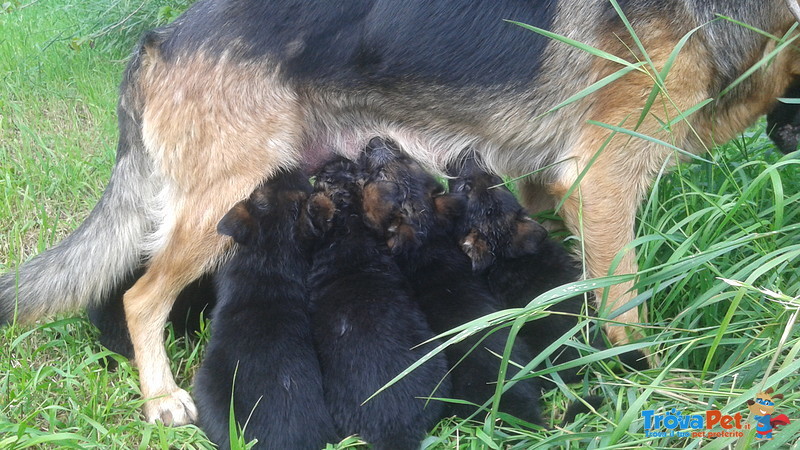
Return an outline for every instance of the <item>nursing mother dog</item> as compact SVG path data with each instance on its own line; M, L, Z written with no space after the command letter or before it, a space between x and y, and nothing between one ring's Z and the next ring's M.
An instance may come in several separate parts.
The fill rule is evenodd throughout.
M1 321L24 321L101 302L129 273L144 266L145 272L124 295L124 307L140 376L146 418L180 425L194 421L197 413L189 395L175 384L163 345L163 327L174 300L185 285L218 266L231 246L230 239L217 234L214 227L229 209L279 169L315 169L336 153L353 158L374 135L390 138L427 167L440 170L469 150L479 153L489 170L516 178L547 167L519 181L523 201L532 211L550 207L570 193L560 212L570 230L582 237L589 276L606 276L616 254L633 239L636 208L661 166L674 164L678 154L666 145L613 132L597 122L634 129L697 155L730 138L774 106L776 99L800 72L797 50L780 43L795 22L796 0L617 0L642 45L635 41L608 0L477 0L473 1L365 0L344 2L232 0L201 0L172 24L144 35L123 77L118 108L120 134L116 165L102 198L85 222L60 244L0 278ZM601 58L504 20L525 23L601 49L615 58ZM611 287L607 310L617 309L634 296L629 282ZM602 78L611 83L550 113L551 109ZM653 71L668 73L647 114L641 115L653 88ZM620 274L636 272L635 254L627 250L614 271ZM625 326L608 329L615 343L628 341ZM767 54L773 57L746 78L727 88ZM635 307L617 317L618 322L639 322ZM668 71L664 69L674 48L691 32ZM713 100L680 121L673 119L708 98ZM718 13L768 32L768 36L719 17ZM638 61L647 61L616 79L607 77ZM580 189L569 190L579 179ZM669 134L661 125L671 123Z

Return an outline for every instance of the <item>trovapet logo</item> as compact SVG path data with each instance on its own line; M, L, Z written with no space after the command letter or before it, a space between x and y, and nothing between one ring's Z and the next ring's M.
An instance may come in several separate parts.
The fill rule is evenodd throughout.
M641 413L644 420L645 437L707 438L732 437L742 438L752 427L740 412L731 415L723 413L719 410L708 410L701 413L687 414L674 408L665 413L658 413L654 410L645 410ZM746 402L756 424L756 440L771 440L777 426L784 426L790 424L790 420L785 414L773 415L775 408L774 399L783 399L783 394L772 394L774 389L770 388L757 394L755 400L750 399Z
M674 408L665 414L658 414L653 410L642 411L645 433L646 437L710 437L743 437L745 432L741 431L750 429L750 425L742 423L742 414L727 415L718 410L709 410L699 414L685 414ZM723 430L708 431L716 427Z

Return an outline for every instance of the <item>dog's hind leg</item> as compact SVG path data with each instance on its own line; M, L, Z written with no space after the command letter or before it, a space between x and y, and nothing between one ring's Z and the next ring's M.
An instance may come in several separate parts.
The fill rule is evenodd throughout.
M189 283L214 267L225 253L230 239L216 234L216 224L235 203L249 196L258 184L281 168L288 169L299 165L303 138L307 136L303 111L294 90L280 79L275 68L265 61L256 64L238 59L235 52L216 55L200 51L177 58L164 58L158 47L148 47L148 66L140 81L146 99L142 115L142 138L156 167L166 180L166 187L159 198L165 219L150 252L150 258L145 273L124 296L124 307L139 373L146 419L177 425L193 421L196 417L195 407L189 395L178 387L173 378L164 346L163 327L178 294Z
M192 400L188 393L178 387L173 378L164 344L164 327L176 298L183 288L219 263L229 246L229 239L216 234L216 224L234 202L241 199L243 191L251 191L260 180L226 179L193 196L173 201L180 206L174 215L173 225L163 245L155 252L145 273L124 296L125 313L133 345L136 364L139 370L142 394L146 401L143 408L146 419L151 422L160 421L167 424L180 425L193 422L198 416ZM269 170L265 169L265 177L269 174Z
M133 361L134 356L123 305L123 294L132 287L145 270L141 269L137 271L102 302L88 307L87 312L90 321L100 332L99 340L104 347ZM177 337L184 336L190 339L195 337L201 326L202 317L208 317L216 302L212 276L204 276L192 283L180 293L170 313L169 320ZM107 358L108 368L112 369L116 367L116 360Z

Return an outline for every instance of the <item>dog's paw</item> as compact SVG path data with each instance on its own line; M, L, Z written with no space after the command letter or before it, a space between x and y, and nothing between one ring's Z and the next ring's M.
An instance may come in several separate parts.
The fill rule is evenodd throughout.
M143 407L143 410L146 420L151 423L159 421L167 425L174 426L180 426L196 422L198 414L194 402L189 393L182 389L179 389L169 394L146 401Z

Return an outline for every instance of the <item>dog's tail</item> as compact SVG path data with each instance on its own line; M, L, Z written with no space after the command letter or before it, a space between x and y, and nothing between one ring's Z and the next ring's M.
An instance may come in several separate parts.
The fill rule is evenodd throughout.
M146 235L153 229L155 219L146 212L153 209L153 202L164 183L155 173L152 163L145 153L141 130L141 115L142 103L138 80L144 44L128 66L122 86L118 109L120 133L116 162L110 181L98 203L84 222L58 245L46 251L18 268L0 276L0 325L15 321L30 322L42 316L81 308L108 295L118 283L131 274L142 262L142 244Z

